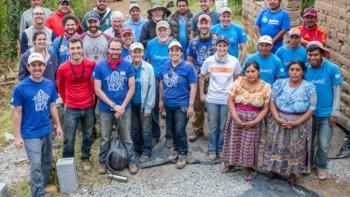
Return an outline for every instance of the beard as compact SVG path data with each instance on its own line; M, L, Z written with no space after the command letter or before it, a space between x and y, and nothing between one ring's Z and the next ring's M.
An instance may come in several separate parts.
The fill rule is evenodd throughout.
M88 27L88 30L92 33L96 33L98 31L98 27L96 26L92 26L94 27Z

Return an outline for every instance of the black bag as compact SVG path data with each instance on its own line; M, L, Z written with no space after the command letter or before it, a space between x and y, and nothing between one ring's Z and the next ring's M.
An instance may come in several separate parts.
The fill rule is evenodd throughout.
M127 166L129 162L128 153L126 148L122 140L118 139L120 138L113 137L110 142L110 146L109 150L107 154L106 164L108 169L113 172L121 171L122 170L127 167Z

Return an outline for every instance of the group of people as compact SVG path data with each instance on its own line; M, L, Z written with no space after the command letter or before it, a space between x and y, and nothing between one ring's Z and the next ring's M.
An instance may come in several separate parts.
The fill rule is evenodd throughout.
M32 8L23 13L21 20L21 59L19 69L20 83L15 86L11 102L14 107L15 144L17 148L25 147L31 166L31 186L32 196L43 196L48 179L52 156L52 130L59 137L63 137L63 157L74 157L76 133L79 126L82 132L81 153L80 157L83 172L91 172L90 152L99 121L101 133L98 173L103 174L107 173L106 160L112 134L116 131L127 149L129 162L128 169L131 175L138 172L137 162L147 162L152 155L152 148L159 142L161 131L159 124L159 114L166 113L165 146L173 149L168 159L176 161L176 168L181 169L187 165L188 141L194 142L204 134L205 110L208 117L208 160L222 159L220 171L224 174L237 165L244 167L244 180L253 180L253 170L257 170L260 139L264 127L266 132L263 168L271 179L278 175L287 177L289 183L294 184L298 175L310 172L312 166L317 167L319 179L326 179L327 154L332 136L332 127L337 122L342 79L338 67L327 59L329 53L324 46L326 34L317 24L317 11L311 7L303 11L304 25L291 29L288 13L281 8L281 0L269 0L269 8L264 9L256 19L257 52L247 57L247 45L248 37L242 27L231 22L232 10L226 6L218 12L212 10L212 0L199 0L201 11L194 15L189 9L187 0L176 0L176 11L172 14L166 7L155 5L147 11L148 19L141 18L141 7L136 2L129 5L129 19L125 21L124 13L107 8L107 0L96 0L96 7L85 15L81 23L73 14L70 0L58 0L58 10L52 14L48 8L42 8L42 0L31 0ZM187 123L193 117L191 134L186 129ZM57 108L63 106L63 117L61 122ZM286 34L287 42L283 47L283 38ZM313 145L314 141L318 142L317 149Z

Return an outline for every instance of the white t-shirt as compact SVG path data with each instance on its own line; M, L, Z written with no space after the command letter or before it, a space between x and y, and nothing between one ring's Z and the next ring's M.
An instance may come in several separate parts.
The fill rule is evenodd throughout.
M228 62L223 64L224 63L219 63L215 61L215 55L214 55L207 58L203 64L201 68L201 76L205 76L210 73L210 78L207 96L206 97L206 102L216 104L222 104L227 105L227 101L230 89L231 84L232 84L235 77L241 73L242 69L237 58L228 54Z

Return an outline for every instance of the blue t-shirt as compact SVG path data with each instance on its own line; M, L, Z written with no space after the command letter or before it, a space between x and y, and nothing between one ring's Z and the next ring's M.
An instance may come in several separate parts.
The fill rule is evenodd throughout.
M131 101L136 104L141 104L141 79L142 81L141 76L142 67L140 64L135 70L135 92L133 97Z
M135 23L131 20L133 19L128 19L123 25L124 27L128 27L132 29L134 33L135 37L135 41L138 42L140 42L140 38L142 30L143 25L149 20L142 18L139 19L141 20L137 23Z
M276 56L279 57L283 65L286 72L287 77L288 75L288 70L287 68L290 62L295 61L300 61L306 64L308 60L307 57L307 53L305 48L301 46L298 46L296 49L292 50L288 45L284 45L284 46L278 49L276 53Z
M254 61L258 63L260 67L260 73L259 78L272 85L276 80L278 78L282 78L286 76L285 71L281 62L277 56L273 54L270 54L270 56L266 58L262 58L259 52L257 52L247 57L246 62L245 60L243 71L245 67L245 66L252 61Z
M20 132L23 139L39 138L46 136L50 134L52 130L50 116L50 104L56 101L58 97L55 88L54 84L49 80L44 78L41 82L36 82L28 77L15 86L13 93L13 96L11 100L11 104L15 106L22 106L22 116Z
M102 90L115 104L120 105L122 104L125 98L129 88L128 83L128 79L135 76L135 70L133 66L128 62L123 59L119 65L118 65L116 70L113 70L108 63L106 59L100 63L95 66L92 76L95 80L100 80L102 84ZM112 112L111 107L104 102L100 99L99 105L99 109L104 112ZM130 105L128 103L127 107Z
M308 67L307 71L305 75L305 80L309 81L315 85L317 92L317 96L318 100L317 101L316 110L314 114L315 117L328 117L331 115L333 102L333 86L341 84L343 80L338 66L335 64L323 58L323 61L320 67L313 67L308 63Z
M223 35L229 40L230 44L229 50L229 54L238 58L238 45L244 43L248 40L248 37L242 27L231 23L228 28L223 28L221 24L217 24L211 27L210 31L215 34L219 35Z
M266 35L272 36L270 37L273 38L282 30L289 30L290 28L290 17L288 13L284 9L280 9L276 12L271 12L270 8L266 8L259 14L256 20L256 24L260 29L260 34L261 36ZM274 43L272 50L272 53L275 53L279 47L281 47L283 43L283 37L282 37Z
M178 29L178 40L181 44L183 51L186 51L188 45L188 41L187 36L188 35L187 30L187 23L186 25L188 18L186 15L183 19L181 16L178 16L178 20L179 24Z
M170 61L167 61L161 68L159 77L163 84L163 97L164 105L171 107L184 107L189 106L190 90L190 84L193 84L197 82L197 77L195 69L192 63L187 62L183 61L178 65L174 69Z
M156 37L149 41L148 41L146 50L145 55L145 59L149 59L150 60L150 64L153 66L154 70L155 77L159 77L159 72L160 68L166 61L170 59L168 52L168 47L171 42L171 40L166 44L162 44L158 41L157 37Z
M66 38L64 38L63 39L61 35L60 37L56 38L53 42L52 48L55 55L57 56L58 60L58 65L60 65L71 58L70 57L68 50L68 39ZM58 47L60 46L58 46L61 39L62 38L62 40L59 50Z
M121 56L123 59L131 63L132 61L129 50L123 47L122 49Z
M194 60L194 64L199 67L201 67L206 59L210 56L214 55L215 51L215 49L213 46L213 38L209 39L200 39L197 37L191 40L187 50L187 55L188 57L192 57Z

